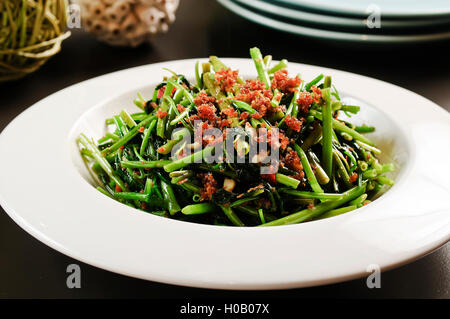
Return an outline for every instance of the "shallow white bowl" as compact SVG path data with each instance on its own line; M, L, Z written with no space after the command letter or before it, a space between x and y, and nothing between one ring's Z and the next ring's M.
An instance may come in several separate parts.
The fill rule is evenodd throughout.
M365 275L368 266L373 264L388 269L418 258L450 240L450 174L448 168L450 153L450 117L448 113L423 97L388 83L341 71L306 65L290 63L289 69L292 74L300 73L307 82L321 72L332 76L334 84L347 99L355 99L364 105L360 115L351 121L375 125L378 130L370 136L397 165L396 185L383 196L368 206L334 218L296 225L265 228L242 228L202 225L177 221L144 213L119 203L101 194L90 184L91 180L78 154L75 139L80 131L96 138L103 134L105 118L124 108L133 111L132 100L138 91L149 97L153 88L165 74L163 66L192 78L195 60L182 60L138 67L98 77L67 88L40 101L16 118L0 135L0 203L8 214L24 229L38 239L58 251L89 264L115 272L144 279L189 286L232 289L266 289L311 286L347 280ZM223 59L226 64L240 71L243 76L255 76L253 62L247 59Z

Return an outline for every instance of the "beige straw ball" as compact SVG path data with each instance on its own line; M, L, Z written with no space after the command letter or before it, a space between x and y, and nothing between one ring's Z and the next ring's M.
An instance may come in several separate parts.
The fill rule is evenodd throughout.
M179 0L76 0L81 7L81 13L82 23L85 30L93 34L100 40L114 46L130 46L134 47L151 40L155 34L168 32L169 27L175 20L175 14L179 4Z

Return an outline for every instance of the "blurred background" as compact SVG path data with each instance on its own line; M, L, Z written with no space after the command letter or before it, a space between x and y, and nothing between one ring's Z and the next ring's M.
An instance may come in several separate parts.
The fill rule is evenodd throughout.
M249 57L248 48L258 46L264 54L271 54L274 58L338 69L365 75L398 85L424 96L450 111L450 4L448 0L411 1L401 0L396 1L316 0L183 0L177 1L143 0L130 12L120 6L124 1L108 0L79 1L81 28L78 28L76 15L68 20L71 36L64 30L64 8L58 0L49 1L55 17L59 14L61 27L57 30L50 20L35 30L36 34L21 39L21 26L32 20L34 30L36 14L27 20L24 13L13 8L22 0L6 0L0 4L2 26L0 30L0 131L21 112L41 99L72 84L104 74L131 67L169 60L206 57L212 54L222 57ZM43 245L18 227L0 207L0 298L63 298L128 297L132 298L245 297L249 293L188 288L143 281L107 272L71 259ZM427 298L450 298L450 245L448 244L431 254L408 265L383 273L381 289L368 289L363 279L321 287L280 291L252 292L251 297L292 297ZM66 284L66 266L72 263L81 264L82 278L82 289L67 289ZM32 4L40 1L23 1L30 4L27 13L34 10ZM71 7L71 13L76 13L78 7ZM17 34L17 43L11 40Z

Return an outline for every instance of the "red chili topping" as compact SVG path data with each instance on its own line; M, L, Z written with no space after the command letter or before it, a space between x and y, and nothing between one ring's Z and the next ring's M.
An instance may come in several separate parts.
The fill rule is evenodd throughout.
M314 99L316 103L319 102L320 98L322 98L322 93L321 89L314 85L314 86L311 87L312 92L313 90L314 95Z
M242 120L247 119L249 117L249 113L247 112L243 112L242 114L241 112L240 119Z
M286 148L289 144L290 143L289 138L286 137L283 133L279 132L280 146L280 147L282 150L286 149Z
M199 118L203 120L207 120L211 122L213 122L217 120L216 110L217 112L216 106L208 104L204 104L199 106L198 105L197 111Z
M236 97L237 100L243 101L251 105L253 109L257 110L261 116L265 116L270 106L270 110L273 111L270 103L273 97L272 90L265 89L265 84L258 80L247 80L244 85L241 86L239 92Z
M140 127L138 131L141 133L143 133L145 129L144 127Z
M296 132L300 132L302 125L302 121L301 121L296 118L292 117L289 115L288 114L285 118L285 121L286 125L294 131Z
M161 119L162 119L168 115L169 114L165 111L164 111L160 108L159 108L156 113L156 116Z
M289 79L287 70L283 69L276 72L274 74L271 85L273 89L277 89L284 93L294 93L297 89L301 82L301 79L297 76L294 78L290 78Z
M223 91L230 92L234 92L233 87L236 83L236 82L238 75L238 71L233 71L229 68L223 69L215 73L215 77L216 81L220 86Z
M116 192L122 192L122 190L120 186L116 184L115 189Z
M177 109L180 113L184 111L185 109L185 107L180 104L177 104Z
M197 109L197 114L200 119L205 120L212 122L216 121L218 117L217 118L216 112L217 110L214 104L215 100L215 98L207 95L205 91L201 91L196 97L193 102L198 106Z
M237 117L238 115L238 114L234 108L230 107L228 108L227 108L221 111L221 113L229 117Z
M158 97L158 99L162 98L163 95L165 90L165 86L161 87L158 91L157 99Z
M257 120L262 118L262 115L258 112L256 112L252 114L252 118L257 119Z
M358 176L359 175L355 172L354 172L349 179L350 182L353 183L357 180Z
M165 86L161 87L158 91L158 96L157 94L158 99L162 98L164 94L166 87L167 86ZM173 88L171 93L171 97L176 91L176 88Z
M300 159L296 151L292 150L290 150L291 151L288 151L286 157L285 155L285 160L286 166L297 172L299 172L303 170L303 167Z
M261 91L265 90L265 84L258 79L254 79L256 80L247 80L241 88L240 93L245 94L247 94L251 92L252 91Z
M194 115L189 116L189 121L193 123L194 122L199 120L201 119L197 116L199 115L192 114Z
M274 184L276 183L276 174L261 174L261 178L262 178Z
M297 99L297 104L299 105L299 109L301 113L306 114L309 112L309 109L311 105L314 101L314 99L311 93L307 92L301 92L299 96L299 99Z
M261 117L266 115L268 107L270 107L270 103L271 99L261 95L259 95L255 97L251 103L252 108L256 110L261 116Z
M231 120L227 119L223 119L216 122L218 123L218 127L221 129L225 128L223 127L227 127L231 126L232 122Z
M217 187L217 181L216 181L211 173L201 173L197 175L201 180L203 185L203 187L200 194L201 196L201 201L206 200L211 200L213 194L218 190Z
M212 104L215 102L215 98L211 96L208 96L206 92L205 91L201 91L194 99L194 103L198 106L205 104Z

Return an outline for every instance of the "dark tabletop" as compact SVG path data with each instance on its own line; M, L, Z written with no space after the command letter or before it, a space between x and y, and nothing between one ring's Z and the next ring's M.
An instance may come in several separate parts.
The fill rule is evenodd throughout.
M422 95L450 111L450 42L402 46L365 46L314 40L282 33L248 22L223 8L213 0L182 0L177 15L177 20L168 33L159 37L150 45L144 45L136 49L114 48L100 43L89 35L75 30L71 38L65 41L61 52L50 60L41 70L19 81L0 84L0 131L23 110L43 98L61 89L81 81L110 72L135 66L168 60L202 57L212 54L224 57L248 57L248 47L259 46L263 52L270 53L277 59L286 58L291 61L324 66L362 74L396 84ZM248 292L212 290L189 288L144 281L115 274L78 262L42 244L16 225L0 207L0 298L103 298L129 297L133 298L238 297L251 296L255 298L276 297L440 298L450 298L450 247L449 243L429 255L409 264L381 274L381 289L367 289L366 278L327 286L282 291ZM73 262L81 266L81 289L68 289L66 285L66 267ZM4 155L6 150L0 150L0 155Z

